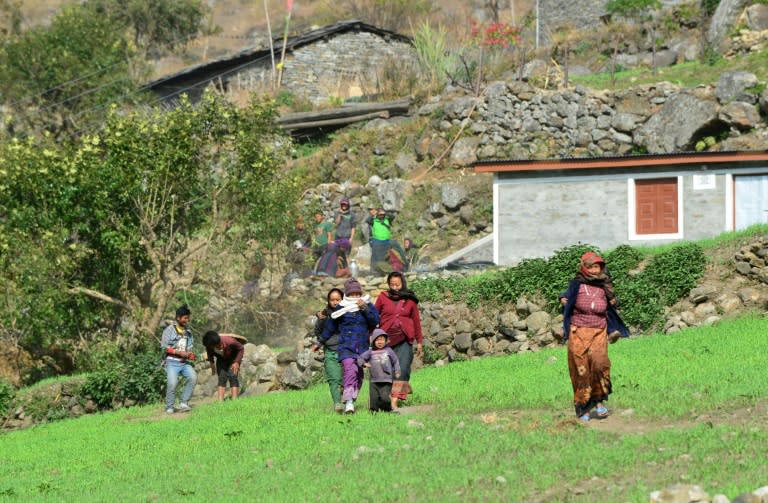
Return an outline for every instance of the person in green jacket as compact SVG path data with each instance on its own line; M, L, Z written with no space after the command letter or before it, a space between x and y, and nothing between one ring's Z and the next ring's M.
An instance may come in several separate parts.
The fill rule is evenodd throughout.
M379 207L375 217L370 217L371 235L371 268L372 272L386 272L387 255L390 247L390 241L392 237L392 232L391 228L395 217L391 214L387 214L383 208Z

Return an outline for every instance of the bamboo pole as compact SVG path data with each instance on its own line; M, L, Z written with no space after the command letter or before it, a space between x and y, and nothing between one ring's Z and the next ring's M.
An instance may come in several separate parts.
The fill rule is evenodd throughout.
M285 27L280 61L278 71L277 87L279 88L281 86L284 67L285 56L290 22L291 14L292 12L293 0L287 0L287 11L285 23Z
M271 78L271 87L273 92L277 86L275 86L276 80L276 66L274 54L273 37L272 33L270 20L267 3L267 0L264 0L264 7L267 25L269 42L270 54L272 71Z

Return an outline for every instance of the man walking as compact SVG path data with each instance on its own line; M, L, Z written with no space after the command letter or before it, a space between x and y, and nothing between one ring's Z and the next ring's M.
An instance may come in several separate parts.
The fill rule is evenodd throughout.
M188 326L191 313L189 307L185 304L177 308L175 322L167 326L162 334L161 343L161 348L165 356L165 366L167 377L167 384L165 404L167 413L172 415L176 410L174 406L176 398L176 390L180 376L185 377L185 383L177 410L184 412L191 410L189 403L197 378L193 365L196 358L195 354L192 350L193 344L193 339L191 331Z

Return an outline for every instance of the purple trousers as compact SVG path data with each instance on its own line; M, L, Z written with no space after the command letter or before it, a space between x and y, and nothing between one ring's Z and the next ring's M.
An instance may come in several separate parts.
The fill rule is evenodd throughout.
M342 399L343 401L352 400L356 400L362 384L364 376L363 369L357 363L356 358L347 358L342 360L343 374L343 390Z

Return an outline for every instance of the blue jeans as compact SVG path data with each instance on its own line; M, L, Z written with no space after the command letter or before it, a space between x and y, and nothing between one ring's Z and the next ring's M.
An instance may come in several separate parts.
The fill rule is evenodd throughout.
M167 359L165 363L167 377L166 400L166 408L173 408L176 395L176 389L178 385L179 375L183 376L186 380L180 402L187 403L191 398L197 378L196 373L192 365L175 360Z

